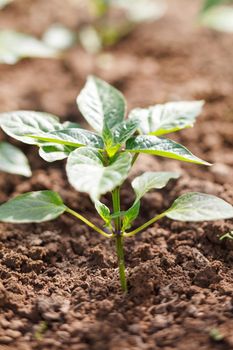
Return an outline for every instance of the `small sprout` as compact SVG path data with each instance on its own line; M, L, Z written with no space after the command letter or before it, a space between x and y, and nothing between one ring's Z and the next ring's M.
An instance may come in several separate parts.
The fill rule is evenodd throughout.
M13 174L22 175L26 177L30 177L31 175L31 170L28 161L26 157L22 151L16 147L6 142L1 142L0 145L0 171L2 171Z
M216 342L219 342L223 340L224 338L224 337L221 333L218 328L214 328L210 330L209 334L210 338Z
M233 231L231 231L225 234L220 237L220 240L228 239L233 240Z
M0 126L8 135L27 144L36 145L42 158L49 162L67 158L66 171L69 183L78 191L88 193L92 200L98 213L104 222L102 228L98 227L83 216L65 205L59 195L52 191L41 191L26 193L10 200L0 206L0 221L15 223L41 222L55 219L63 213L68 213L84 223L92 229L106 238L115 240L116 250L118 259L120 280L123 291L128 291L125 267L123 245L125 239L142 231L160 219L166 217L173 220L197 222L211 220L228 219L233 217L233 209L232 205L215 196L196 192L186 193L177 198L169 208L133 230L131 228L139 214L141 197L149 191L164 188L171 179L178 179L179 174L172 172L147 172L135 178L132 182L135 198L131 206L125 211L121 211L121 187L127 178L131 169L141 153L146 153L157 156L169 158L196 164L207 165L211 164L194 155L182 145L167 138L161 137L169 133L191 127L202 110L203 101L175 102L150 107L146 109L136 109L130 112L129 118L125 120L126 112L126 102L121 92L105 82L91 75L77 99L79 109L94 131L83 130L77 123L61 123L57 117L50 114L30 111L17 111L0 114ZM108 206L101 202L101 197L109 192L112 196L112 211Z

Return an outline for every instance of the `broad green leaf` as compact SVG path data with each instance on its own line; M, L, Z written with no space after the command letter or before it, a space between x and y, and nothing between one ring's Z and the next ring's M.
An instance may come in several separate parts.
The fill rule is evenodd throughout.
M97 200L95 202L95 207L97 211L100 216L104 221L107 227L112 228L111 221L111 214L109 209L106 205L101 202Z
M132 222L138 217L140 206L140 200L136 201L134 205L124 213L124 215L122 223L122 230L123 232L131 227Z
M40 134L34 133L29 136L37 140L65 145L73 147L87 146L102 149L104 148L104 144L102 138L98 135L92 132L79 128L71 128L67 129L55 131Z
M210 9L203 14L200 19L200 23L203 25L213 29L225 32L232 33L233 33L233 8L229 6L218 6Z
M110 129L114 127L123 121L125 115L125 111L126 105L124 98L120 91L119 91L104 81L100 79L93 76L89 76L87 80L86 84L77 98L77 103L80 110L82 114L87 121L97 132L101 133L105 128Z
M0 145L0 170L8 173L22 175L28 177L32 176L31 175L31 170L26 157L22 151L16 147L6 142L1 142Z
M41 41L29 35L21 33L11 30L0 30L0 63L13 64L17 63L20 59L25 58L31 57L52 58L58 56L58 51L48 46Z
M49 144L44 144L40 146L39 150L39 154L45 161L50 162L51 162L64 159L68 157L71 152L75 150L75 148L70 146L65 145L48 143Z
M89 193L93 201L98 200L101 195L113 190L117 186L121 184L126 178L130 169L132 157L127 153L123 153L115 156L112 162L108 166L104 166L102 154L95 149L86 147L77 149L69 155L66 168L69 181L76 190Z
M171 140L150 135L141 135L139 136L130 138L126 144L126 151L140 153L146 153L150 154L179 160L193 163L206 165L210 165L210 164L193 155L188 149L178 143Z
M179 178L180 174L173 172L146 172L143 174L135 178L132 183L132 186L136 194L136 201L137 201L146 193L152 189L160 189L166 186L170 179L175 179Z
M28 144L38 144L37 140L30 137L24 136L26 135L39 133L40 134L53 131L58 130L62 128L62 124L59 123L59 119L56 116L46 113L30 111L12 111L12 112L0 114L0 126L6 134L16 139Z
M66 206L64 205L62 200L56 192L50 191L44 190L46 191L39 191L26 193L18 196L1 205L0 208L0 221L14 223L21 223L42 222L52 220L56 218L62 214L66 210Z
M177 131L185 128L192 127L198 115L201 113L204 102L202 101L184 101L182 102L171 102L164 104L160 104L144 109L139 108L132 110L129 116L130 119L139 121L139 129L142 134L152 134L157 136Z
M183 195L176 199L172 205L167 211L166 216L171 219L182 221L201 221L216 220L233 218L233 206L222 199L215 196L202 193L195 192L191 192Z

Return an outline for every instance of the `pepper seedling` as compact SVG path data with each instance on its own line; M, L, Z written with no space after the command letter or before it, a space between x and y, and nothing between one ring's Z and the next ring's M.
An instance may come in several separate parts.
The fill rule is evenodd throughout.
M198 164L207 165L210 164L192 154L189 150L180 144L169 139L160 136L192 126L196 118L202 110L203 101L175 102L160 104L147 108L138 108L131 111L126 120L126 102L121 92L98 78L90 76L86 84L77 99L79 109L86 120L95 131L91 131L80 128L77 124L68 122L60 123L57 117L50 114L30 111L18 111L0 114L0 126L8 135L25 143L39 146L39 155L48 162L68 158L66 169L68 179L71 185L79 192L87 192L90 196L98 213L104 222L104 228L97 227L83 216L65 205L59 195L52 191L39 191L22 194L0 206L0 221L16 223L42 222L54 219L64 213L69 213L106 238L115 240L118 259L120 280L123 291L127 291L123 245L124 239L131 237L164 217L182 221L201 221L233 218L233 206L216 196L196 192L186 193L175 200L171 207L151 219L139 227L131 229L132 224L139 214L141 197L148 191L165 187L170 179L176 179L180 176L175 172L146 172L133 180L132 184L135 194L135 200L127 211L121 211L121 187L138 157L142 153L165 157ZM101 196L111 191L112 197L112 212L106 205L101 202Z

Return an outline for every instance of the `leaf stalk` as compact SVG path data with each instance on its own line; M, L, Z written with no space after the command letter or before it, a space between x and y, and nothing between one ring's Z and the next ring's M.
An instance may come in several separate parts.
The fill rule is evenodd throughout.
M106 238L111 238L115 236L113 234L109 234L105 232L80 214L76 212L68 207L66 207L66 212L67 212L80 220L97 232Z

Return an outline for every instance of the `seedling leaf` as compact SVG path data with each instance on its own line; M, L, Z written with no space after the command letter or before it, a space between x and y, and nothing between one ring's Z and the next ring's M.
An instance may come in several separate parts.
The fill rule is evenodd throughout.
M210 165L210 164L193 155L189 150L180 144L168 139L158 137L150 135L142 135L133 137L128 140L126 144L126 150L130 152L142 153L146 153L154 155L161 156L187 162L206 165Z
M39 191L26 193L18 196L1 205L0 208L0 221L6 222L17 223L25 223L40 222L49 221L54 219L61 215L66 209L65 205L60 197L56 192L50 191L44 190L46 191Z
M122 225L122 230L123 232L131 227L132 222L138 217L140 206L140 201L138 200L131 208L127 210L124 214Z
M40 145L39 154L45 161L52 162L59 160L61 160L67 158L69 155L75 148L70 146L59 144L46 143L41 146Z
M62 124L59 123L59 119L56 116L46 113L30 111L12 111L14 112L4 113L0 114L0 126L4 131L8 135L16 139L28 144L38 144L37 140L32 138L24 135L28 135L37 133L42 134L47 132L51 132L62 128Z
M35 133L31 135L27 135L37 140L65 145L73 147L78 147L85 146L94 147L99 149L103 149L104 148L104 144L102 138L98 135L92 132L79 128L70 128L68 129L67 129L55 131L39 134Z
M104 221L107 227L108 227L112 228L111 221L111 214L109 208L103 203L97 200L95 202L95 207L97 211L100 216Z
M134 120L126 120L117 125L116 127L110 130L111 129L105 129L104 137L105 141L105 147L107 152L110 157L114 156L114 155L125 142L134 134L138 127L138 121Z
M102 155L95 148L78 148L69 155L66 168L69 181L76 190L89 193L93 201L98 200L100 196L112 190L126 179L131 166L131 156L127 153L118 154L109 166L104 166Z
M0 170L8 173L22 175L28 177L32 176L31 175L31 170L28 161L26 157L22 151L16 147L6 142L1 142L0 145Z
M221 199L215 196L196 192L192 192L183 195L177 198L174 202L170 209L168 209L166 216L171 219L175 220L184 221L201 221L216 220L233 218L233 206Z
M170 179L175 179L179 178L180 174L173 172L146 172L143 174L135 178L132 183L132 186L136 194L136 200L134 201L137 201L146 193L152 189L160 189L166 186Z
M119 91L104 81L100 79L93 76L89 76L86 84L77 98L77 103L80 110L82 114L87 121L97 132L102 133L105 128L110 129L114 127L123 121L125 114L126 103L124 98L120 91Z
M201 113L204 102L202 101L184 101L182 102L171 102L164 104L160 104L144 109L139 108L132 110L129 116L130 119L137 120L139 121L139 129L142 134L152 134L158 136L169 133L177 131L185 128L192 127L198 115Z

